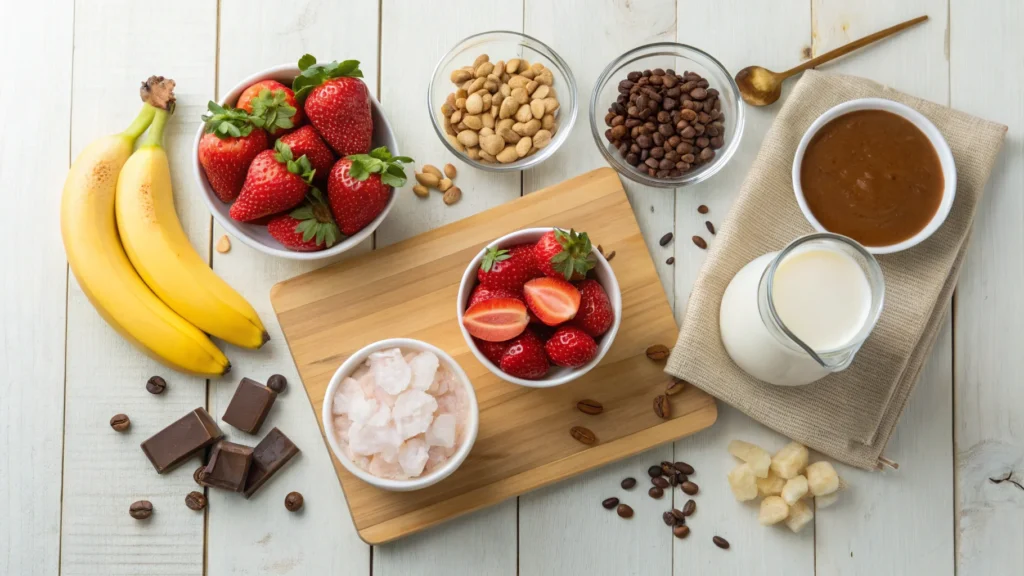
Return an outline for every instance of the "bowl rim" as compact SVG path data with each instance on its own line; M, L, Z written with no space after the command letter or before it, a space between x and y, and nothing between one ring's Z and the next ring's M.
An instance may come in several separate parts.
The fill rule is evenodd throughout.
M810 141L825 124L847 113L860 110L880 110L899 115L913 124L926 136L935 150L940 162L944 179L943 195L938 208L930 221L915 235L901 242L885 246L864 246L865 250L874 255L888 254L906 250L919 244L928 238L944 223L950 212L956 196L957 176L955 162L947 141L935 125L922 114L909 106L889 99L872 97L853 99L833 106L817 117L803 135L794 154L791 175L794 194L803 216L816 231L821 232L836 233L825 228L811 212L803 192L800 174L803 158Z
M334 246L323 250L310 252L301 252L289 250L283 246L270 246L250 237L242 231L237 222L219 212L217 203L223 204L213 191L209 184L199 159L199 144L205 132L206 122L199 125L193 141L192 154L192 166L193 176L202 191L201 198L214 219L227 232L233 237L249 247L266 254L292 260L312 261L327 258L341 254L359 245L373 234L391 210L398 197L397 190L393 187L391 196L383 211L365 227L354 235L345 238ZM241 80L222 96L217 102L221 105L236 101L241 92L250 85L261 80L276 79L287 74L299 75L301 72L296 64L280 64L257 72ZM382 130L395 145L391 153L396 156L401 155L396 135L380 103L368 89L372 108L383 122ZM379 130L375 124L374 131Z
M635 47L612 60L602 71L595 83L591 95L589 112L592 136L601 154L612 167L619 173L633 181L646 186L669 189L683 187L699 183L709 179L720 171L733 157L739 148L745 128L745 104L742 100L738 86L733 76L721 62L709 53L691 45L674 42L655 42ZM628 164L619 161L603 142L603 133L598 126L598 99L603 87L611 80L611 75L620 67L639 58L631 60L634 56L653 49L675 50L677 52L665 54L643 54L641 58L662 55L688 57L687 51L695 53L709 60L727 80L727 87L736 103L735 133L731 139L720 151L716 151L716 158L703 169L689 172L685 175L675 179L656 179L641 173Z
M529 238L535 239L541 235L558 227L533 227L520 229L504 235L490 242L481 249L471 261L464 272L460 283L456 305L457 319L460 330L471 352L489 371L502 380L521 386L531 388L550 388L562 385L577 379L587 373L599 364L612 346L619 330L622 318L622 305L621 290L614 272L609 263L596 247L592 248L591 254L596 257L596 265L604 269L610 281L610 285L599 281L609 298L615 315L612 326L600 339L597 353L593 359L582 367L571 370L560 376L533 380L522 379L505 373L481 353L462 321L469 294L476 285L476 272L487 249L494 246L514 245L525 241Z
M536 166L551 157L568 138L575 123L578 113L578 86L572 70L561 56L547 44L532 36L519 32L508 30L492 30L472 34L459 41L439 59L432 72L427 88L427 107L432 127L444 146L459 159L475 168L491 172L509 172L522 171ZM472 159L466 154L455 149L448 140L444 131L435 114L433 95L434 82L441 71L442 64L454 58L455 53L462 49L463 45L479 37L499 34L511 35L535 43L551 54L544 56L558 67L560 72L565 76L569 91L569 112L567 120L562 113L558 115L559 122L557 131L549 144L532 155L507 164L480 162ZM564 103L560 95L559 100L559 112L563 111Z
M439 348L427 342L410 338L389 338L369 344L350 355L335 372L330 381L326 390L321 412L321 420L325 438L335 458L352 474L361 480L376 487L392 491L412 491L434 485L450 475L464 462L475 443L479 427L479 406L474 387L465 372L452 356ZM470 405L465 440L453 456L440 467L426 475L406 480L398 480L377 477L362 469L343 454L333 427L333 397L343 379L349 375L374 352L389 348L404 348L422 351L429 351L433 353L451 369L456 378L467 390Z

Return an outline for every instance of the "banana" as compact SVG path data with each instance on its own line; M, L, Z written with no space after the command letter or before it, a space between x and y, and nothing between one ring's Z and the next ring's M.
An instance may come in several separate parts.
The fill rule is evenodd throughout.
M61 207L61 231L69 265L83 291L101 316L123 337L157 360L179 370L205 375L222 375L231 368L228 359L206 335L168 307L149 289L132 266L121 245L115 222L114 200L118 175L131 154L134 142L153 120L155 108L147 104L131 126L122 133L104 137L89 144L72 163L64 186Z
M216 275L193 248L183 230L175 210L168 157L162 146L163 131L174 105L168 105L166 110L158 108L148 132L122 169L117 184L115 207L117 225L126 254L137 272L162 301L192 324L211 335L233 344L247 348L259 348L270 339L256 312L246 300Z

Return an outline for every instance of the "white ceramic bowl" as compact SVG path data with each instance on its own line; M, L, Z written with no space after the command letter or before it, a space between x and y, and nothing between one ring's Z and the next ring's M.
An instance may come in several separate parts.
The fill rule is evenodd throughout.
M471 351L478 360L494 374L503 380L522 386L536 388L548 388L558 386L579 378L598 365L612 345L621 323L622 311L621 292L616 278L608 261L594 248L591 253L595 262L593 272L596 279L603 287L611 303L615 316L612 326L599 340L597 354L590 362L577 369L553 366L544 378L537 380L530 380L514 377L504 372L484 356L477 347L462 321L469 295L478 283L477 272L488 247L494 246L504 248L525 243L533 243L553 228L530 228L514 232L497 239L481 250L470 263L463 275L458 294L457 309L459 327Z
M266 226L239 222L228 216L231 204L220 201L209 184L199 160L199 143L204 133L205 125L201 125L197 131L192 152L194 177L203 191L202 198L216 221L233 236L249 246L266 254L294 260L317 260L340 254L361 243L373 233L387 215L396 201L397 195L393 191L390 199L382 212L368 225L354 235L343 239L328 249L312 252L298 252L289 250L268 234ZM246 87L262 80L276 80L290 87L293 79L301 73L295 64L277 66L257 73L243 80L229 91L220 101L221 105L233 105ZM374 127L372 147L386 146L393 155L400 154L394 134L380 104L371 93L370 98Z
M394 338L376 342L361 349L349 357L337 370L329 383L324 399L321 417L325 435L334 455L350 473L373 486L390 491L411 491L421 489L435 484L447 477L459 467L469 454L476 440L479 424L479 409L474 389L467 375L451 356L435 346L419 340L404 338ZM359 467L344 454L334 431L332 408L334 396L343 379L351 374L364 363L371 353L390 348L398 348L432 352L438 357L442 365L450 370L461 385L465 387L470 404L467 417L465 438L454 455L440 467L425 475L407 480L396 480L377 477Z
M935 125L917 111L907 106L891 100L878 98L863 98L842 103L828 110L815 120L802 137L796 152L792 169L792 178L795 195L800 208L808 222L819 232L832 232L821 225L808 207L802 188L800 175L803 157L810 141L823 125L844 114L860 110L882 110L901 116L913 124L926 135L938 155L944 179L943 197L937 210L930 222L914 236L902 242L887 246L864 246L868 252L874 254L886 254L901 251L917 245L929 237L943 224L949 213L955 198L957 176L953 157L947 142Z

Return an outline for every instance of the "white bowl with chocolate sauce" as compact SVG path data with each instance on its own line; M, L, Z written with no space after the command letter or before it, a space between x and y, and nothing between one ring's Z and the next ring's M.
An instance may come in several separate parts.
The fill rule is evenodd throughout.
M878 98L865 98L846 102L829 109L812 123L798 145L792 168L792 181L797 202L806 219L816 231L840 234L858 241L871 254L888 254L908 249L926 240L944 223L954 203L957 177L954 160L948 144L936 126L916 110L894 101Z

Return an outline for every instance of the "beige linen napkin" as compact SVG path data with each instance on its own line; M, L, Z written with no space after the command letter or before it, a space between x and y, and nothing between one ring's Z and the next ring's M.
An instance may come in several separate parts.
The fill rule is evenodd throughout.
M772 429L842 462L868 469L875 469L941 327L960 270L977 205L1004 138L1006 127L907 95L865 79L808 71L794 88L767 136L735 203L717 235L689 299L680 335L665 370L730 404ZM907 251L877 257L884 273L886 288L884 309L877 326L848 369L803 387L777 387L750 377L731 361L720 340L719 309L723 292L736 272L755 257L781 249L797 237L814 231L801 214L792 189L791 169L795 151L804 132L819 115L841 102L864 97L888 98L918 110L939 128L953 152L958 178L955 203L944 225L926 241Z

